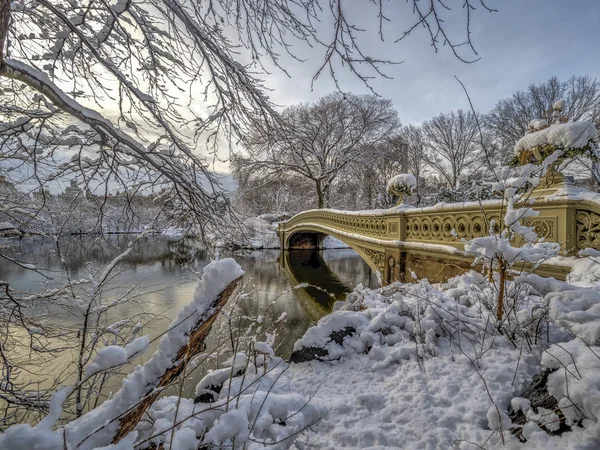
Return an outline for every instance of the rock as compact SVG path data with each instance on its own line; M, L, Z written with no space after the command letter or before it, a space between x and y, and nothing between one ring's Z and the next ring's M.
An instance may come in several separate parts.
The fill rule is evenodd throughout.
M217 401L225 383L229 381L229 375L221 380L215 384L209 384L203 387L204 392L194 398L194 403L211 403ZM243 375L245 371L243 370L239 370L232 376L235 378ZM230 372L231 368L220 369L221 372Z
M322 348L318 347L304 347L300 349L293 351L290 357L290 363L298 363L311 361L316 360L322 360L328 355L328 351Z
M206 389L213 392L206 392L202 394L195 397L194 399L194 403L211 403L217 400L222 389L222 385L218 386L210 385Z
M321 347L308 346L310 347L302 347L301 349L293 351L289 360L292 363L298 363L316 360L321 361L326 360L329 354L327 350ZM338 345L342 345L344 338L350 336L356 332L355 328L348 326L340 330L334 330L329 336L329 342L333 342Z
M560 419L564 417L562 412L559 407L557 399L548 393L547 386L548 376L557 369L545 369L539 374L534 376L531 383L527 387L518 397L525 398L531 402L531 408L537 415L539 407L556 413ZM525 415L521 410L515 411L511 406L508 412L513 424L520 425L520 427L514 429L513 432L522 442L526 442L523 432L523 426L527 423L527 419ZM555 430L550 430L542 425L540 428L550 435L559 435L572 429L561 420L559 428Z

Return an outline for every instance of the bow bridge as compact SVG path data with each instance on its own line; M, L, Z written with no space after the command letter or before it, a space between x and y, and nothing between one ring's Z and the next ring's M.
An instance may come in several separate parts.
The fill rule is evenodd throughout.
M474 257L463 254L464 245L463 240L487 235L490 223L500 223L504 215L504 205L500 200L468 203L442 204L426 208L408 208L404 206L383 210L353 212L322 209L305 211L278 225L278 232L283 252L298 249L322 249L323 239L328 235L336 238L348 245L360 255L374 271L380 273L382 284L407 279L411 271L422 277L441 281L462 272L471 266ZM557 197L556 199L537 199L534 209L539 212L538 216L525 219L523 223L534 228L539 237L551 242L557 242L568 255L575 255L578 250L586 248L600 249L600 201L578 200ZM564 279L571 267L564 264L543 264L538 271L545 275Z

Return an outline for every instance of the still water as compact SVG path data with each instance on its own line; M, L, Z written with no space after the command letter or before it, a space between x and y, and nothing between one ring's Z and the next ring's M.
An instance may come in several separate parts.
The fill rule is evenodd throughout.
M236 311L240 318L253 318L238 323L246 328L250 322L264 337L265 333L275 333L275 349L278 356L287 357L291 353L294 342L301 337L308 327L330 311L336 300L343 300L352 287L360 283L366 286L377 287L376 278L365 262L351 249L328 249L319 253L308 251L291 251L287 266L280 265L280 250L221 252L215 257L234 257L245 271L242 290L249 295L237 303ZM125 318L132 318L144 324L142 333L154 338L164 332L179 310L192 299L199 274L212 257L200 243L191 239L171 240L162 236L144 237L134 244L132 250L117 266L103 294L105 304L120 298L133 299L109 310L103 319L107 325ZM121 235L101 238L87 237L72 237L59 241L58 248L53 239L38 237L2 240L3 252L18 261L35 266L40 272L35 272L6 261L0 261L0 279L9 282L16 293L36 292L61 286L67 278L73 281L100 276L104 267L125 249L134 237ZM75 332L82 326L82 315L71 309L37 300L30 310L40 322L56 330ZM76 356L73 351L55 352L43 362L43 379L36 381L40 387L50 387L69 366L73 367ZM157 339L140 362L147 359L158 343ZM293 289L300 283L307 283L314 286ZM79 293L85 295L87 286ZM213 343L219 340L213 335Z

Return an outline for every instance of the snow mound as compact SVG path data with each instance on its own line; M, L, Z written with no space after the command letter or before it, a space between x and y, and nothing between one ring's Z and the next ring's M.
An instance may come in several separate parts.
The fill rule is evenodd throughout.
M582 148L589 144L589 141L597 137L599 133L593 123L584 121L579 122L573 122L558 124L554 124L542 130L527 134L518 141L514 148L515 155L519 155L522 151L530 149L534 147L541 147L549 144L557 147L566 149L577 148Z

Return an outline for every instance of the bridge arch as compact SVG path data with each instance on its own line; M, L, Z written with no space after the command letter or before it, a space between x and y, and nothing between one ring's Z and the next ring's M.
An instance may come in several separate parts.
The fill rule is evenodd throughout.
M386 252L383 247L362 241L359 237L353 238L346 235L346 233L338 232L333 229L316 224L299 224L280 236L283 251L299 249L323 249L323 241L328 236L333 237L346 244L360 256L379 277L386 276Z

